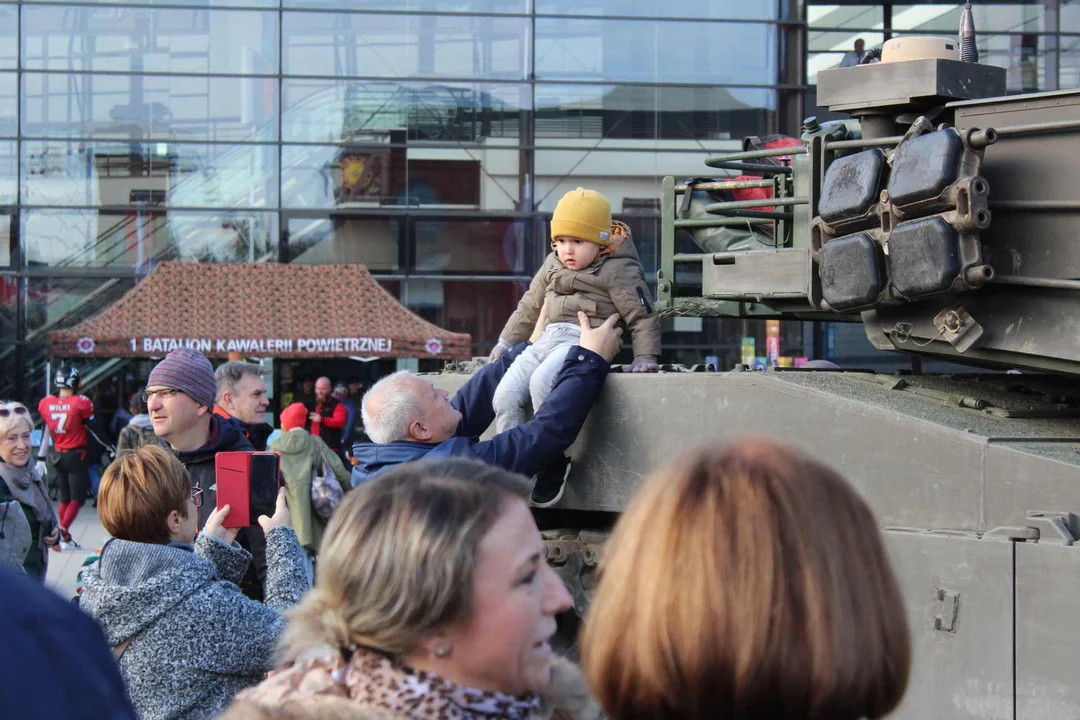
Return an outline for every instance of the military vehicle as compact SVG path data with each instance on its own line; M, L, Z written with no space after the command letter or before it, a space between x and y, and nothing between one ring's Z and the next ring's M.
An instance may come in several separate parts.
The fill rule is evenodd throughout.
M900 47L885 45L880 61L819 74L818 105L849 114L848 122L807 123L803 146L755 150L707 159L715 177L688 182L665 178L662 203L662 261L658 276L658 306L663 314L861 322L875 347L968 365L963 373L897 373L783 369L612 375L571 453L575 460L565 496L555 508L536 514L546 532L548 558L570 587L579 614L587 608L606 531L650 472L687 449L755 433L790 443L841 471L867 499L880 521L906 599L914 650L911 684L895 718L1080 718L1080 352L1080 166L1072 159L1080 144L1080 91L1005 96L1005 70L972 62L972 35L957 41L901 38ZM729 190L771 188L774 199L732 200ZM677 253L678 240L689 232L700 252ZM448 390L462 384L464 375L445 374L437 382Z

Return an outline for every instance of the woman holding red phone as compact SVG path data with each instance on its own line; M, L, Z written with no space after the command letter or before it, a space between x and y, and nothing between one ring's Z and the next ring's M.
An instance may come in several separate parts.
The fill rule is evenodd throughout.
M236 583L244 576L252 556L234 542L238 528L224 528L229 506L214 510L202 531L195 535L202 491L192 491L190 479L181 462L162 447L147 446L117 458L102 478L98 510L103 526L114 537L103 547L100 560L86 570L80 606L101 624L115 656L140 719L210 718L222 711L240 690L256 684L271 667L274 645L286 625L280 613L298 602L308 585L302 549L293 530L282 490L273 517L261 516L257 520L265 532L268 563L265 605L245 597Z

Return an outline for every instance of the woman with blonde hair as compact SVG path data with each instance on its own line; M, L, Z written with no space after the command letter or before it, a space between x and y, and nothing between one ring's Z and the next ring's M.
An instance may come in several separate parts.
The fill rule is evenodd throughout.
M44 480L38 473L32 458L32 442L33 420L27 407L21 403L12 401L0 401L0 477L3 481L0 485L0 563L19 569L35 579L45 581L48 567L48 548L55 548L59 539L59 526L55 511L49 498Z
M113 537L102 549L100 559L85 571L85 587L79 606L100 624L117 660L135 709L142 720L209 719L220 713L240 690L257 684L273 666L273 649L286 623L279 612L294 605L308 587L303 552L292 529L282 490L274 516L257 518L266 535L267 571L265 605L245 597L238 586L252 557L234 541L239 528L224 528L229 505L214 510L200 533L196 527L202 490L193 491L187 471L174 455L160 446L149 445L120 455L105 472L100 489L98 511L103 526Z
M583 667L594 695L612 720L685 720L769 718L773 720L850 720L884 717L900 703L909 677L910 643L904 607L877 525L867 505L839 475L819 463L772 441L746 440L723 450L701 450L654 474L617 524L601 565L601 579L582 638Z
M544 560L544 545L527 504L527 479L476 461L450 458L439 463L406 463L352 490L337 509L321 544L316 586L293 612L280 652L286 668L256 688L242 693L225 718L401 718L412 720L514 720L549 716L555 711L589 711L583 680L575 667L554 657L549 643L556 630L555 615L572 606L566 587Z

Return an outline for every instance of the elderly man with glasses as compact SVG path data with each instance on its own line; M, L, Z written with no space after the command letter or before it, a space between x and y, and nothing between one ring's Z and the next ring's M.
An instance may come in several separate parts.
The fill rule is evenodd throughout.
M198 510L198 527L204 527L217 503L215 488L215 456L220 452L254 450L237 419L218 416L213 411L217 390L214 371L208 359L196 350L181 348L170 353L151 371L144 394L152 426L162 445L177 457L190 475L193 487L201 490L201 504ZM262 601L266 569L265 536L257 526L241 529L237 542L252 554L253 562L240 586L248 597Z

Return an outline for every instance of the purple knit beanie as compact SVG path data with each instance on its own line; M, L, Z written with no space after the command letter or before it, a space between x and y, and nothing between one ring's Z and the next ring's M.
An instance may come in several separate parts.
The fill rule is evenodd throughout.
M200 404L213 408L217 391L214 372L209 360L201 353L189 348L179 348L170 352L151 372L146 387L161 387L179 390Z

